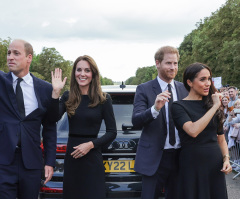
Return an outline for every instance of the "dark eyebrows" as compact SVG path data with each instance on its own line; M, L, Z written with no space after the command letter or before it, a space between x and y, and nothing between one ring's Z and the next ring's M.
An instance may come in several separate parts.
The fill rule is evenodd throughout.
M207 77L206 76L198 77L201 79L207 79L212 78L211 75Z
M83 69L80 67L76 67L76 70L87 70L91 71L91 68L83 68Z

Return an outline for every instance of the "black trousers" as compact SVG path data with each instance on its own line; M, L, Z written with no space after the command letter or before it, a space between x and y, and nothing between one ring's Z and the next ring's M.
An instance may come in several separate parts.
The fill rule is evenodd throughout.
M165 190L165 199L176 199L177 187L177 180L179 165L179 157L180 149L167 149L163 151L162 159L161 159L159 167L157 171L153 176L149 176L143 175L142 180L142 194L141 198L144 199L156 199L159 197L161 189L164 188Z
M37 169L32 170L28 169L25 168L22 159L22 154L21 149L16 149L15 156L14 160L11 165L0 165L0 199L37 199L38 197L41 181L41 170Z

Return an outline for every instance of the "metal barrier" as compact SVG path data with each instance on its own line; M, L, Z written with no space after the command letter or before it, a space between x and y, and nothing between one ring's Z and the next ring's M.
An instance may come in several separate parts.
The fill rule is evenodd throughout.
M233 141L235 142L234 146L232 146L229 150L230 158L230 162L232 166L232 169L238 173L232 178L234 179L238 176L240 175L240 141L238 140Z

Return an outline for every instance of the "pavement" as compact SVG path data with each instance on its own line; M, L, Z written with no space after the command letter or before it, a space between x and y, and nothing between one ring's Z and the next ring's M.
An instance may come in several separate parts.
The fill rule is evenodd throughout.
M232 178L237 174L234 170L233 172L227 175L226 176L226 180L228 195L228 199L240 199L240 175L234 179ZM159 199L164 199L164 197L160 197Z
M233 172L227 175L226 174L226 179L228 194L228 199L239 199L240 197L240 175L234 179L232 178L237 174L234 170Z
M233 178L233 177L238 174L234 171L233 172L227 175L226 176L226 180L228 195L228 199L240 199L240 175L234 179ZM159 199L164 199L164 197L160 197Z

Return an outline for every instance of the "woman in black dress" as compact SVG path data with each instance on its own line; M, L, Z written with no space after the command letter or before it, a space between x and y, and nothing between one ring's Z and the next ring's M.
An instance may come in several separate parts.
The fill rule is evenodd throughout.
M102 199L106 198L105 191L105 176L102 156L100 147L114 140L116 136L116 125L110 96L102 92L100 84L100 75L96 63L90 56L85 55L77 58L75 62L72 70L70 86L70 91L65 91L60 100L56 100L53 106L53 109L60 119L64 112L67 112L69 121L69 135L64 165L63 194L63 199ZM61 90L65 84L66 78L62 81L62 71L59 69L55 69L55 73L52 73L52 80L53 90L52 97L58 99ZM104 120L106 127L106 132L102 137L98 138L98 134L102 121Z
M175 125L178 130L181 142L181 146L179 174L179 195L178 199L227 199L227 193L224 173L227 174L232 170L229 160L229 154L227 144L222 129L223 123L223 112L220 107L221 103L221 94L217 93L211 79L212 75L210 68L203 64L199 63L194 63L186 68L183 77L183 81L184 85L189 92L189 95L184 99L173 103L172 109L172 113Z

